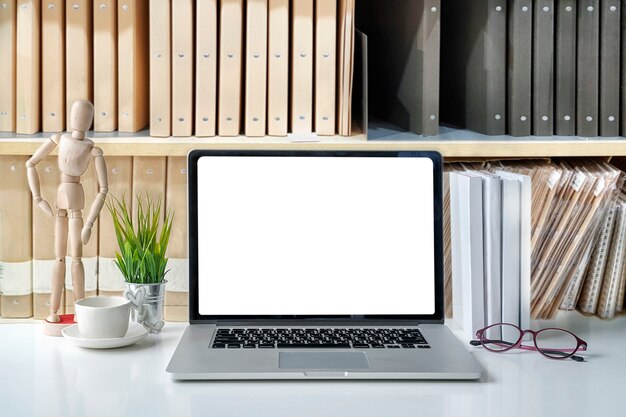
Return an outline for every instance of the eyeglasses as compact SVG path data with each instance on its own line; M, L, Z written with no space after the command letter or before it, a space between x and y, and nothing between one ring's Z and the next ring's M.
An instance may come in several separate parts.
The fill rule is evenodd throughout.
M548 328L538 331L524 330L512 324L506 323L497 323L476 331L476 340L469 341L472 346L482 346L489 351L497 353L503 353L515 348L532 351L537 351L543 355L551 359L570 359L580 362L584 361L583 357L575 355L578 351L587 351L587 343L572 333L566 330L557 328ZM522 340L525 334L532 334L534 346L527 344L522 344Z

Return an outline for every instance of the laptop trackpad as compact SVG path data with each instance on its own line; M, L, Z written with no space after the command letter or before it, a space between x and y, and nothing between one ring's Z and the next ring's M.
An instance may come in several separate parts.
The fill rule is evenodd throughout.
M370 367L365 352L279 352L279 368L290 369L365 369Z

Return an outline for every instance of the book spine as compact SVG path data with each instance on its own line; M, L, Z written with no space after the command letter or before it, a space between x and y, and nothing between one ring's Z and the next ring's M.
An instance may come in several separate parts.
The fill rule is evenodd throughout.
M578 58L577 65L577 136L594 137L598 135L599 81L599 52L600 48L599 35L599 25L600 21L599 0L579 0L578 5L578 31L577 54Z
M620 117L619 113L620 73L620 40L621 4L620 0L602 0L600 14L600 63L599 131L599 136L617 137L619 132Z
M479 178L468 178L469 188L469 193L467 203L469 210L468 222L464 227L469 239L465 241L469 244L468 258L470 275L465 277L470 280L464 283L464 288L470 289L470 294L465 299L468 303L466 312L469 312L471 319L470 324L472 326L465 329L472 335L485 326L485 309L483 247L483 211L482 180Z
M16 61L17 57L16 52L17 27L16 0L7 0L3 2L4 7L0 7L0 60L3 64L0 67L0 89L3 93L0 96L0 132L14 132L16 128Z
M620 71L620 132L621 136L626 136L626 11L625 11L621 13L621 29L620 34L621 38L620 59L621 64ZM624 9L626 10L626 4Z
M317 0L316 4L315 25L315 35L316 39L315 46L315 132L320 135L334 135L336 131L335 106L336 102L336 67L337 57L336 53L337 39L337 2L333 0Z
M98 236L99 243L98 258L98 291L100 295L113 296L120 295L125 288L125 279L115 264L115 255L119 250L114 228L112 217L108 209L102 209L99 218L99 228L100 232ZM128 205L132 209L135 199L132 193L132 182L133 160L132 156L107 156L107 170L109 182L109 193L107 197L107 203L115 205L115 199L120 201L125 200Z
M189 277L187 247L187 212L186 208L187 196L187 176L186 157L167 157L167 182L165 208L169 212L173 214L170 241L166 255L168 259L167 288L165 295L164 318L170 321L188 321Z
M554 36L554 0L536 0L534 9L533 62L533 135L542 136L553 136L554 102L554 46L553 42Z
M218 0L196 0L196 80L195 113L195 135L200 137L215 136L216 132L217 104L217 60L218 56L217 43L218 5Z
M171 2L167 0L151 0L150 5L150 136L165 137L172 135L172 50L171 31L172 27Z
M0 317L18 318L31 317L33 313L32 276L32 200L28 185L25 164L28 158L21 156L8 156L0 155L0 174L2 179L0 191L3 197L0 201L0 236L4 236L0 241Z
M349 110L351 103L351 89L350 91L353 64L352 59L352 52L354 48L354 39L355 33L354 22L352 13L354 9L352 0L339 0L338 7L338 75L338 81L337 88L338 92L337 103L337 124L339 136L349 136L351 133L351 123Z
M520 213L520 327L525 329L531 327L531 271L532 249L531 244L532 188L532 181L530 176L520 175L521 190Z
M508 63L507 86L508 90L507 97L507 117L509 134L513 136L528 136L531 132L531 101L532 51L532 24L533 4L532 0L524 0L520 1L510 0L508 4L509 15L508 26L508 51L507 55Z
M193 39L194 27L194 9L193 0L179 0L172 3L172 135L185 137L193 135L194 67L194 43Z
M93 15L94 33L93 37L94 43L94 131L111 132L117 130L117 119L118 115L117 104L117 95L118 91L117 78L117 9L115 0L100 0L94 4Z
M240 124L242 81L243 6L243 0L222 0L220 4L219 71L218 89L219 93L218 116L218 131L220 136L236 136L240 134Z
M164 202L166 178L166 157L159 157L142 156L133 158L132 185L133 204L139 198L145 199L147 195L154 202L160 201ZM138 205L132 204L133 219L137 215Z
M521 185L517 180L504 179L502 193L502 268L502 321L520 326L520 285L521 277L520 252L521 224L520 220L521 210L521 204L520 200L521 192ZM509 337L506 333L503 337Z
M247 0L246 21L245 96L245 112L244 117L245 135L251 137L265 136L266 132L267 66L268 0Z
M33 281L33 317L44 320L50 313L51 281L55 262L55 220L46 214L37 207L33 207L32 214L33 269L32 267ZM59 185L60 175L56 156L48 156L41 161L37 167L40 183L41 196L53 206ZM64 303L61 303L61 310L59 314L64 314Z
M41 48L42 82L42 129L46 132L59 132L65 129L65 111L66 107L65 100L65 2L61 0L48 0L42 9Z
M76 0L66 7L66 26L65 30L66 66L66 130L72 131L70 114L72 104L78 100L93 100L93 36L92 23L93 9L91 0Z
M577 0L559 0L556 11L555 34L555 73L555 131L558 136L572 136L576 134L576 55L577 33Z
M136 132L146 127L149 122L149 64L147 55L149 51L148 0L127 0L118 2L118 107L119 114L118 129L122 132Z
M442 4L441 0L423 0L422 17L418 33L418 48L423 54L423 62L421 78L421 103L421 127L419 133L425 135L437 135L439 131L440 62L441 42L441 8Z
M293 134L306 134L312 132L313 98L313 0L300 0L292 3L293 8L292 19L292 48L291 52L292 66L291 107L291 129Z
M506 131L506 64L507 3L503 0L490 0L489 5L487 25L483 40L485 51L485 61L484 63L487 75L486 85L487 91L487 103L486 134L491 135L503 135Z
M171 15L171 2L167 0L152 0L149 9L150 27L149 31L150 45L150 135L157 137L168 137L172 134L171 123L172 92L171 33L172 26Z
M484 259L485 271L484 275L485 283L485 325L502 322L502 302L501 298L502 272L501 268L502 264L501 253L502 243L501 239L502 227L502 221L501 217L502 209L501 180L496 177L483 179L483 186L484 246Z
M41 87L40 50L41 41L40 34L41 2L32 0L18 0L17 7L17 45L16 80L17 86L16 95L16 132L22 134L32 134L38 132L41 126L40 87Z
M275 136L286 136L288 131L289 97L289 26L290 4L289 0L269 0L268 52L268 101L267 105L268 123L268 135Z

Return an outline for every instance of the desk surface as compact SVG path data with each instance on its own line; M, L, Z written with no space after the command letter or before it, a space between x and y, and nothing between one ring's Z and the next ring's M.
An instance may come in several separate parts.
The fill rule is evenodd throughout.
M42 336L40 324L0 324L0 416L85 416L221 416L325 416L453 416L536 417L625 416L626 360L626 317L606 322L573 314L561 315L558 324L571 330L590 343L585 363L549 360L536 353L495 354L467 345L484 367L487 375L479 382L331 382L313 381L291 382L174 382L168 379L164 370L186 325L168 323L160 336L151 335L134 346L107 351L98 351L79 348L62 339ZM449 325L460 339L466 340L452 321Z

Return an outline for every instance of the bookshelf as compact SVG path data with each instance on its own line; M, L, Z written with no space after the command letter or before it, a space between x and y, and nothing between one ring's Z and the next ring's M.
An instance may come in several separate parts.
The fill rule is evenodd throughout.
M237 136L191 137L173 137L163 138L151 137L147 129L134 133L87 133L108 157L185 157L191 149L282 150L402 150L408 151L433 150L440 152L447 161L485 159L509 159L567 157L587 158L600 157L610 159L623 169L626 165L626 138L618 137L536 136L516 137L506 135L489 136L464 129L440 127L437 135L421 136L405 131L436 131L441 119L439 98L446 96L450 102L457 103L460 97L439 93L440 77L446 75L439 67L439 53L450 54L444 41L440 52L439 19L429 20L453 2L402 0L395 8L389 8L386 2L370 2L367 8L357 8L359 27L369 34L369 48L364 55L369 61L369 93L369 134L357 133L349 137L335 136L275 136L253 137ZM12 133L0 133L0 155L28 156L34 153L51 134L19 135ZM423 18L422 26L433 28L428 33L417 30L415 22ZM363 122L366 114L355 115L355 123ZM412 94L418 91L428 93L428 97ZM435 108L427 108L426 102Z
M485 158L572 157L603 157L626 156L626 139L620 137L614 138L589 138L566 136L536 137L487 136L466 130L442 128L442 133L435 136L405 139L400 135L383 140L367 140L363 134L357 134L350 137L334 136L323 136L300 139L296 136L280 137L269 136L256 138L242 136L228 137L178 137L162 138L150 137L148 131L142 131L134 134L120 133L94 133L88 134L103 150L106 156L186 156L190 150L200 148L210 149L325 150L382 150L387 149L412 151L425 150L437 150L446 158L464 159ZM32 155L49 135L44 133L33 135L2 134L0 136L0 155Z

